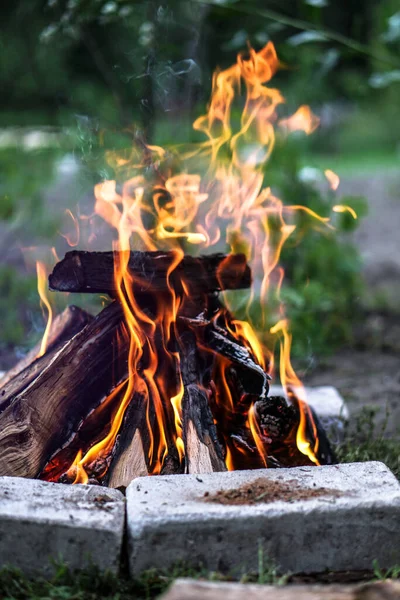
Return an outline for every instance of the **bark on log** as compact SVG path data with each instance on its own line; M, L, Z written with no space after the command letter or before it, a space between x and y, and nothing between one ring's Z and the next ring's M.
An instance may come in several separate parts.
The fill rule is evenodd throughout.
M185 447L186 469L187 473L202 473L226 470L222 449L220 444L210 408L207 395L201 383L201 374L198 369L200 364L196 344L196 337L192 331L183 331L179 339L180 364L182 380L184 387L184 394L182 402L183 426L183 435Z
M22 359L10 370L8 371L0 381L0 413L7 407L15 396L23 391L49 364L57 351L70 339L85 327L93 318L89 313L75 306L69 306L59 315L54 320L50 330L47 349L46 353L42 357L37 357L40 350L41 344L39 343Z
M178 294L182 287L182 279L192 295L210 292L221 289L238 289L251 287L251 272L244 255L240 254L235 255L211 254L212 255L197 257L185 256L178 265L171 273L169 279L170 283ZM63 260L58 263L49 277L49 285L52 290L71 292L105 293L115 297L116 289L114 277L114 268L115 252L97 252L71 251L66 254ZM139 292L168 291L168 273L176 259L176 254L165 252L136 252L132 251L129 258L128 269Z
M81 421L115 383L126 377L127 371L128 345L124 343L125 335L121 308L114 302L107 307L90 323L61 348L42 372L21 394L17 395L0 416L0 475L35 477L39 474L48 458L69 439Z

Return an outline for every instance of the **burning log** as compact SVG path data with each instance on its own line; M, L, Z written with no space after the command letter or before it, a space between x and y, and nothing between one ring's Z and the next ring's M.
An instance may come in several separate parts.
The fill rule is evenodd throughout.
M9 371L4 376L0 381L0 413L7 407L15 396L23 391L48 365L58 350L70 339L84 328L93 318L89 313L75 306L69 306L59 315L54 320L50 329L46 353L39 357L41 344L39 343Z
M182 280L192 294L207 294L219 289L231 290L251 287L251 271L243 254L232 255L216 254L198 257L184 256L177 266L170 272L177 258L173 252L137 252L131 251L127 268L140 292L149 292L169 291L169 284L178 292L182 289ZM100 252L70 251L55 267L49 278L49 289L66 292L107 293L112 297L116 295L115 264L116 252Z
M121 309L118 304L113 303L107 307L82 330L57 351L47 366L33 382L12 400L0 416L0 475L35 477L39 474L48 458L69 439L81 421L100 401L106 390L110 390L115 383L127 376L127 364L128 344L124 343L125 335Z
M206 393L202 385L200 367L195 335L190 331L185 331L180 335L179 342L180 365L184 394L182 403L183 425L183 431L186 459L186 469L188 473L201 473L226 470L223 454Z
M146 408L143 394L136 392L133 397L126 412L121 429L121 433L118 435L114 449L111 464L104 481L109 486L115 488L123 489L127 487L131 481L137 477L148 475L148 469L145 455L144 440L148 438L148 433L145 421L145 414Z
M77 430L64 446L55 452L46 465L39 477L47 481L72 483L74 479L71 473L68 473L69 469L77 455L79 451L84 455L95 444L105 438L110 429L110 424L113 420L118 409L119 404L126 389L127 381L123 379L111 392L104 395L100 400L97 406L92 409L79 425ZM91 477L94 478L94 473L90 473Z
M196 333L197 342L203 350L210 352L228 362L231 366L227 372L217 372L217 377L228 378L229 389L233 399L234 411L228 410L226 401L221 415L216 404L213 409L217 419L219 432L223 434L226 440L231 440L230 450L235 456L236 464L241 465L244 450L247 459L241 468L258 468L264 466L255 444L253 434L246 425L248 413L254 403L254 416L265 446L265 461L270 468L283 467L292 464L311 464L308 458L299 452L296 441L296 435L300 420L300 408L298 399L291 393L289 404L284 397L268 397L270 376L253 359L249 351L234 339L227 330L199 316L195 319L180 317L180 321ZM323 464L334 464L336 460L324 430L315 412L310 407L306 412L306 421L307 437L313 446L317 437L319 441L317 459Z

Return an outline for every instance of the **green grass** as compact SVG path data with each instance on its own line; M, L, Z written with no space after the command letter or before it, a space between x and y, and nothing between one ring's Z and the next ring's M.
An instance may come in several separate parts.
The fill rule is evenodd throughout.
M337 452L339 462L355 462L380 461L386 464L400 480L400 439L385 436L386 424L390 414L387 414L387 418L383 425L378 429L375 423L375 418L377 409L371 408L369 409L365 408L355 420L355 424L347 429L344 442L338 447Z
M313 154L306 157L305 161L305 165L315 167L324 170L328 168L338 173L339 176L356 176L362 174L381 173L382 171L395 170L399 168L400 158L398 153L386 151L364 151L360 150L357 152L342 152L335 154Z
M51 579L39 578L31 579L27 577L18 569L3 567L0 571L0 600L151 600L165 592L175 579L182 577L187 577L212 581L232 581L234 578L215 572L181 566L177 566L168 570L151 570L144 572L138 579L130 579L127 575L117 576L110 573L103 573L94 567L86 570L71 572L63 563L55 563L55 575ZM241 582L252 583L282 585L287 582L287 576L280 575L276 567L266 560L263 554L262 547L259 546L258 557L258 573L245 573L240 580Z
M378 561L373 561L373 574L375 579L383 581L389 579L400 579L400 565L395 565L387 569L383 569L379 567Z
M71 572L64 564L56 563L53 577L46 579L42 577L28 578L18 569L7 567L0 568L0 600L152 600L160 597L177 578L189 578L206 581L239 581L243 583L253 583L279 586L286 585L290 580L290 574L283 575L279 574L277 568L264 558L262 548L259 547L258 558L258 573L244 573L240 579L227 576L217 572L209 571L181 566L162 571L154 569L144 572L139 578L131 579L127 574L118 576L107 572L102 572L93 567L85 570ZM400 566L395 565L387 569L381 569L375 560L371 566L371 581L378 580L396 579L400 578Z

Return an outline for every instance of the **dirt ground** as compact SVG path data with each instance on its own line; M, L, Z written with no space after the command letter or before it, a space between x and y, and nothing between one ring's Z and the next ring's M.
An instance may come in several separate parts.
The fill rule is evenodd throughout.
M362 351L355 349L341 351L328 359L313 373L305 378L305 383L310 386L335 385L346 401L351 415L356 415L365 407L375 407L377 411L376 421L378 428L386 424L385 433L389 435L398 435L400 431L400 361L398 353L369 350Z

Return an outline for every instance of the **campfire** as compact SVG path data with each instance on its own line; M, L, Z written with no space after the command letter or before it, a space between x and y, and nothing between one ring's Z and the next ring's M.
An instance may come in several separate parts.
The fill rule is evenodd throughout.
M285 205L264 184L264 168L273 149L277 129L283 136L300 129L309 135L318 125L318 120L305 105L290 117L278 118L279 106L285 102L280 92L267 85L280 65L271 42L260 51L247 50L231 68L214 73L212 94L207 114L194 121L194 129L205 135L205 141L179 150L148 145L137 137L130 152L109 155L117 179L96 184L94 215L85 216L86 222L98 227L100 219L116 233L111 251L71 250L57 263L48 278L50 291L102 295L106 307L95 317L72 305L54 319L44 280L43 266L39 264L41 298L48 308L48 323L42 343L0 381L0 474L35 478L64 483L90 483L125 488L136 476L327 464L336 461L315 411L307 405L304 389L290 361L291 334L280 293L285 273L279 263L282 246L296 229L299 212L322 228L333 226L329 217L321 217L300 204ZM269 382L278 369L286 397L269 396ZM326 173L332 186L338 185L334 172ZM275 346L279 347L279 366L274 365ZM237 318L238 304L248 319ZM342 212L350 209L338 204L333 211Z

